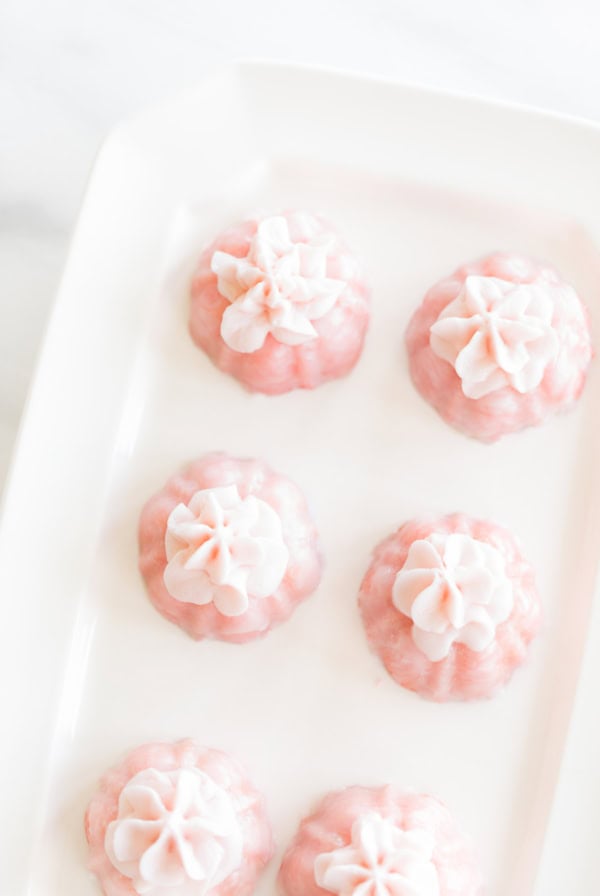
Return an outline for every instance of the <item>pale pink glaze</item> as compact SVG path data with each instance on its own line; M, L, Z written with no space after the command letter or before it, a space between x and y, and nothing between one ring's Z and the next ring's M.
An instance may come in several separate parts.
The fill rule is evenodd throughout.
M89 868L95 874L107 896L138 896L130 880L119 872L109 860L104 847L107 826L117 817L119 796L124 787L132 777L142 770L153 768L159 771L170 771L186 767L197 767L207 773L218 785L226 790L239 808L239 818L245 840L242 866L211 891L211 896L247 896L253 891L259 875L273 855L274 845L262 795L253 787L242 767L227 754L201 746L189 739L172 743L151 743L137 747L117 766L108 771L101 780L99 788L89 804L85 817L85 831L90 849Z
M471 842L460 831L447 808L437 799L429 795L406 792L392 785L376 788L353 786L341 791L328 794L317 807L313 814L303 820L295 837L284 856L278 879L280 892L286 896L327 896L328 891L317 885L314 874L314 861L319 854L332 851L350 843L352 824L361 813L373 811L404 829L419 828L432 834L435 841L433 860L439 879L441 896L481 896L483 889Z
M178 625L196 639L211 637L239 643L251 640L264 634L274 626L288 618L296 606L316 589L321 576L322 564L317 531L302 492L295 484L258 460L233 458L223 453L211 453L195 461L173 476L160 491L149 500L142 511L139 526L139 566L153 604L168 620ZM248 610L238 617L223 616L212 603L201 606L177 600L170 595L163 580L167 559L165 548L165 533L169 514L179 502L187 503L197 490L236 484L242 498L251 494L267 502L278 514L281 520L284 540L289 552L288 564L283 580L273 595L259 599L251 598Z
M429 290L409 323L406 333L406 342L412 379L419 392L449 424L471 436L487 442L495 441L503 435L542 422L552 413L569 408L577 399L582 391L592 354L587 310L579 300L574 307L569 303L556 302L552 324L559 340L559 353L554 363L548 367L539 386L531 392L523 394L508 386L477 399L467 398L462 391L460 379L452 365L435 354L430 345L430 328L444 308L456 298L468 276L473 274L499 278L516 283L529 283L541 276L551 283L562 283L556 271L526 258L498 253L490 255L459 268L455 273L439 282Z
M375 548L371 564L363 580L359 596L359 606L368 640L397 684L437 701L490 697L509 680L515 668L524 663L529 645L539 628L541 617L541 607L533 570L524 558L519 546L509 531L489 521L474 519L463 514L453 514L439 518L407 522ZM514 604L510 617L496 628L494 641L483 652L477 652L460 643L452 644L447 658L433 663L416 646L411 635L412 620L397 609L392 602L392 589L396 575L405 563L410 546L415 540L425 538L434 532L443 533L459 532L488 543L500 552L506 564L506 572L513 585Z
M361 353L369 320L369 290L359 275L350 280L333 308L323 317L312 322L319 336L301 345L292 346L280 343L270 333L262 348L248 355L228 348L220 333L221 319L229 303L218 291L217 278L211 269L211 260L215 251L219 250L241 258L247 255L251 239L257 230L259 221L255 219L241 223L221 234L202 254L192 282L189 327L193 340L221 370L235 377L249 389L269 394L280 394L299 388L311 389L329 380L344 376L354 367ZM349 254L345 248L329 258L327 272L328 277L344 279L344 260L341 253ZM294 233L293 220L284 214L290 224L290 234L293 239L300 239Z

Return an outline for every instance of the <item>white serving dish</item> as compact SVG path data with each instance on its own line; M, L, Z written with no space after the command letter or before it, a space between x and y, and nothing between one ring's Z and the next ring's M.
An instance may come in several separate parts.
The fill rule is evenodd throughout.
M600 377L595 363L583 398L575 412L487 447L447 428L415 392L409 380L403 346L404 326L427 286L462 261L494 249L523 251L552 261L587 299L598 334L600 320L600 129L533 111L327 71L251 63L224 68L187 95L121 126L108 138L93 173L38 367L5 497L0 543L0 587L4 606L0 658L4 688L0 884L1 896L91 896L101 891L87 871L82 817L99 775L138 742L190 735L239 755L267 796L279 850L256 895L272 894L278 859L301 817L327 789L392 780L439 794L477 841L491 896L595 895L600 889L595 840L600 821L597 763L600 745L596 684L600 676L600 605L592 602L600 552L599 413ZM195 643L151 608L136 569L136 522L141 504L182 462L214 448L263 457L302 484L312 503L328 559L322 587L287 623L251 646ZM459 510L497 519L517 532L538 572L546 623L528 664L499 697L486 703L434 705L395 686L367 647L356 609L356 592L372 546L402 520L418 513ZM220 227L256 208L304 207L325 213L364 256L373 288L373 322L364 356L352 376L314 391L273 398L248 395L193 347L186 331L186 284L199 249Z

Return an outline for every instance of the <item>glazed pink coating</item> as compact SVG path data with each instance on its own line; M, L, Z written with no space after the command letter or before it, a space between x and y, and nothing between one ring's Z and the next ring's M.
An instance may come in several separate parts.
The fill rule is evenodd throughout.
M409 322L405 337L411 374L415 387L449 424L470 436L486 442L493 442L505 434L541 423L555 411L568 409L578 398L583 388L592 354L587 310L579 300L574 308L569 302L556 302L552 324L561 344L556 362L547 369L540 385L531 392L523 394L508 386L475 400L465 397L461 387L461 382L452 365L434 353L429 344L430 328L444 308L455 299L468 276L474 274L499 278L516 283L528 283L541 276L553 284L562 282L557 272L551 268L520 256L496 253L460 267L450 276L440 281L430 289ZM514 274L516 265L520 275Z
M539 629L541 618L541 607L533 570L523 556L514 536L507 530L491 522L472 518L463 514L452 514L440 518L409 521L376 547L371 564L363 580L359 595L359 607L369 643L380 657L389 673L398 684L423 696L436 701L490 697L509 680L514 670L525 661L530 643ZM486 650L477 652L460 643L454 643L445 659L433 663L415 644L411 636L412 621L392 604L392 588L397 572L404 566L411 544L418 539L423 539L435 532L440 534L461 533L491 545L501 553L506 565L506 572L513 586L514 605L510 616L496 628L495 639Z
M462 833L446 807L437 799L429 795L406 792L392 785L375 788L355 786L327 795L312 814L301 822L298 832L284 855L278 878L279 889L283 896L328 896L329 892L317 885L314 874L314 861L319 854L335 850L350 843L352 824L359 815L368 811L375 812L404 829L419 828L432 834L435 840L433 859L438 874L441 896L480 896L483 892L481 877L470 841Z
M312 322L319 337L297 346L284 345L269 334L262 348L249 354L233 351L223 340L220 333L221 319L229 303L218 291L216 275L210 270L213 253L219 250L238 257L247 255L250 242L258 227L259 219L253 219L242 223L222 233L202 254L192 282L189 327L193 340L221 370L235 377L250 390L270 394L281 394L298 388L311 389L327 381L344 376L353 368L361 354L369 320L369 290L359 274L351 280L333 308L323 317ZM327 277L344 279L344 258L350 254L340 242L339 252L328 259ZM291 239L302 241L294 228L293 217L284 214L288 221Z
M206 748L188 738L174 743L150 743L137 747L117 766L109 770L101 779L99 788L89 804L85 817L85 832L90 849L89 868L97 877L106 896L138 896L131 880L120 873L109 860L104 845L107 826L117 817L119 796L123 788L134 775L150 767L164 772L186 767L196 767L204 771L221 787L228 791L236 806L244 840L243 861L241 867L210 891L210 896L249 896L253 891L258 877L273 855L274 845L262 795L253 787L244 770L233 758L220 751Z
M148 501L142 511L139 526L139 566L152 603L168 620L178 625L195 639L210 637L237 643L246 642L262 635L289 617L297 605L314 591L320 581L322 566L318 535L302 491L290 480L275 472L259 460L233 458L223 453L211 453L198 459L170 478L163 488ZM201 606L176 600L169 594L162 578L166 566L165 535L168 517L178 503L187 503L198 490L236 484L242 499L251 494L270 504L281 518L284 540L289 552L289 561L283 580L274 594L264 598L251 598L248 610L240 616L230 617L222 615L212 603Z

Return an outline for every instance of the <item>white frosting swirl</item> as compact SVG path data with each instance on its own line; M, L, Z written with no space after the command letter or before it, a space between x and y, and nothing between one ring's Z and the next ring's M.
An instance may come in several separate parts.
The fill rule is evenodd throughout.
M368 812L358 817L353 824L350 845L317 856L314 865L315 880L318 886L339 896L439 896L440 890L438 874L432 859L435 844L433 836L428 832L421 829L404 830L375 812Z
M130 880L137 893L144 896L204 896L239 867L243 856L243 835L231 796L199 768L187 768L164 772L149 768L132 777L120 793L117 818L108 825L105 838L106 853L114 867Z
M477 399L508 385L520 393L528 393L539 385L546 369L557 357L559 345L557 335L552 325L554 306L554 291L562 287L541 280L531 283L515 283L494 277L469 275L457 297L446 306L430 329L430 345L435 354L452 364L460 378L463 392L468 398Z
M284 216L268 217L260 222L246 256L241 258L218 250L212 255L211 268L217 275L218 290L231 304L224 312L221 324L221 335L226 344L235 351L249 353L259 350L270 332L278 342L294 346L315 338L318 334L311 322L322 317L333 307L346 285L344 281L327 277L327 260L335 241L333 235L324 233L316 220L303 216L304 231L309 233L306 242L293 242L290 237L287 220Z
M433 663L445 658L454 642L464 644L476 653L485 650L493 640L497 626L509 617L514 603L513 587L506 573L504 560L500 552L490 545L464 534L431 534L412 543L403 567L396 575L392 591L392 599L394 606L413 621L412 638L416 645Z
M197 491L187 505L181 503L174 508L168 519L165 540L165 546L168 562L164 572L164 582L170 594L177 600L198 605L213 603L218 611L225 616L239 616L249 608L249 598L264 598L273 594L281 583L287 567L289 553L283 538L281 519L268 503L252 495L242 499L235 485Z

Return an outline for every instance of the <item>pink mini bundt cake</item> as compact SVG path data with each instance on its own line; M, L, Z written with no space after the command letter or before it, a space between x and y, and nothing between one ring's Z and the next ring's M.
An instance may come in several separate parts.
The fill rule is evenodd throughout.
M369 292L362 278L357 261L336 233L320 219L304 212L288 212L283 214L248 220L224 232L203 252L191 286L190 332L194 341L220 369L235 377L249 389L269 394L279 394L298 388L313 388L329 380L344 376L354 367L361 353L369 318Z
M224 753L203 747L189 739L173 743L154 743L141 746L130 753L122 763L105 774L86 812L85 830L90 849L89 867L98 879L106 896L248 896L254 891L258 877L273 854L273 840L262 797L255 789L238 763Z
M315 590L320 580L322 565L317 531L302 493L296 485L258 460L232 458L223 453L212 453L200 458L172 477L160 491L149 500L142 511L139 527L139 565L151 600L160 613L197 639L211 637L234 642L244 642L265 634L270 628L288 618L299 603Z
M543 422L551 413L569 408L578 398L583 388L592 353L587 310L572 287L565 283L553 269L517 255L493 254L462 267L431 288L409 323L406 340L411 376L417 389L448 423L472 437L491 443L507 433Z
M285 896L385 896L480 896L484 892L471 843L460 831L447 808L432 796L403 791L392 785L375 788L355 786L327 795L312 815L303 820L295 837L284 857L278 879L280 892Z
M359 606L368 640L397 684L437 701L489 697L508 681L516 667L524 662L531 642L539 627L541 611L533 570L524 558L514 537L506 530L488 521L474 519L462 514L454 514L435 519L409 521L375 548L371 564L363 580L359 596Z

